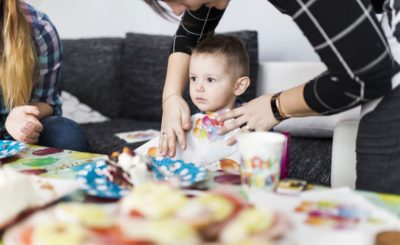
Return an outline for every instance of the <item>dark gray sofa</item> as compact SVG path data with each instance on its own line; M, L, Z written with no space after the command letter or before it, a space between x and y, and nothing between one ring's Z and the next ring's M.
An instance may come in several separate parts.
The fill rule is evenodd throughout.
M162 111L161 107L163 82L165 77L168 54L172 38L167 36L128 33L125 38L102 38L63 40L64 52L64 61L61 76L61 85L62 89L76 96L81 101L111 119L108 122L81 124L88 135L92 151L98 153L109 154L113 151L120 150L127 143L114 136L115 133L153 128L158 130L160 126ZM330 180L331 139L301 138L291 137L289 177L304 179L314 183L329 184ZM255 97L258 68L258 45L257 32L251 31L241 31L228 34L236 36L242 40L248 50L250 59L250 75L252 83L242 99L247 101ZM140 143L128 145L133 148L139 147ZM190 100L186 93L187 102Z

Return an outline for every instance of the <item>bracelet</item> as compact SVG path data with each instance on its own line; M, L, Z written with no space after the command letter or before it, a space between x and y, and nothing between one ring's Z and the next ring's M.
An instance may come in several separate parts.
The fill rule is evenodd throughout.
M270 102L272 112L274 116L277 121L282 121L288 118L288 117L285 116L281 109L280 101L279 99L281 92L277 92L279 93L274 94L271 99Z
M164 104L166 100L175 95L178 96L179 96L181 95L177 93L173 93L169 95L164 98L163 97L162 104Z
M282 117L285 119L286 119L290 118L283 112L282 105L280 99L281 97L280 96L282 92L281 92L277 98L276 102L277 104L278 109L281 116Z

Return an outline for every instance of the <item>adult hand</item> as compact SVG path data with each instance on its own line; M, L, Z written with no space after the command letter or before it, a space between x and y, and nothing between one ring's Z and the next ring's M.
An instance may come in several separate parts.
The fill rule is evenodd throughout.
M43 129L43 126L37 118L39 115L39 109L35 106L26 105L22 106L19 106L12 109L9 114L7 118L5 123L5 127L8 133L16 140L25 143L29 144L33 144L37 143L40 133Z
M231 131L236 128L241 127L241 132L252 131L265 131L270 129L274 126L279 123L273 115L270 105L270 101L272 96L268 95L263 95L248 102L239 107L227 112L220 116L219 120L222 121L233 119L231 122L226 124L220 129L219 134L224 134ZM227 140L228 145L232 145L237 142L234 136Z
M184 99L178 94L174 94L164 100L163 105L163 112L161 130L160 140L159 144L160 154L164 156L168 154L168 156L173 157L175 156L176 148L176 139L184 151L186 148L186 133L185 131L190 129L191 127L190 110L188 105Z

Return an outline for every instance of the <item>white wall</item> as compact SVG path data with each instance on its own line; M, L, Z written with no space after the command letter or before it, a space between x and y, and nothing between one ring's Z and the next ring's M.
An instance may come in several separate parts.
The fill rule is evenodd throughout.
M98 37L109 36L122 36L128 31L144 33L152 33L173 35L178 23L166 21L157 15L141 0L25 0L49 15L57 27L62 38ZM228 31L244 29L258 30L259 35L260 61L314 61L318 59L311 47L300 31L290 18L281 14L266 0L231 0L230 5L219 25L217 31Z

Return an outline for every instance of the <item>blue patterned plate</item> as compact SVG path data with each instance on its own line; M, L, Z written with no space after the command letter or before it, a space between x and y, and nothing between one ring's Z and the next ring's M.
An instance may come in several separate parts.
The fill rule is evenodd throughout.
M181 187L188 187L193 185L199 182L206 180L207 176L207 171L204 167L196 165L193 163L187 163L181 160L172 159L168 157L161 158L159 157L152 157L151 167L154 173L157 180L166 180L171 178L175 178L178 180Z
M129 192L128 188L123 187L108 180L107 176L105 174L107 163L103 160L99 160L101 161L92 162L83 166L83 168L78 171L76 178L80 182L82 190L85 190L88 195L104 198L114 199L118 199L125 195L125 194Z
M23 143L15 141L7 140L0 140L0 159L1 159L12 156L16 154L22 150L25 149L26 145Z

